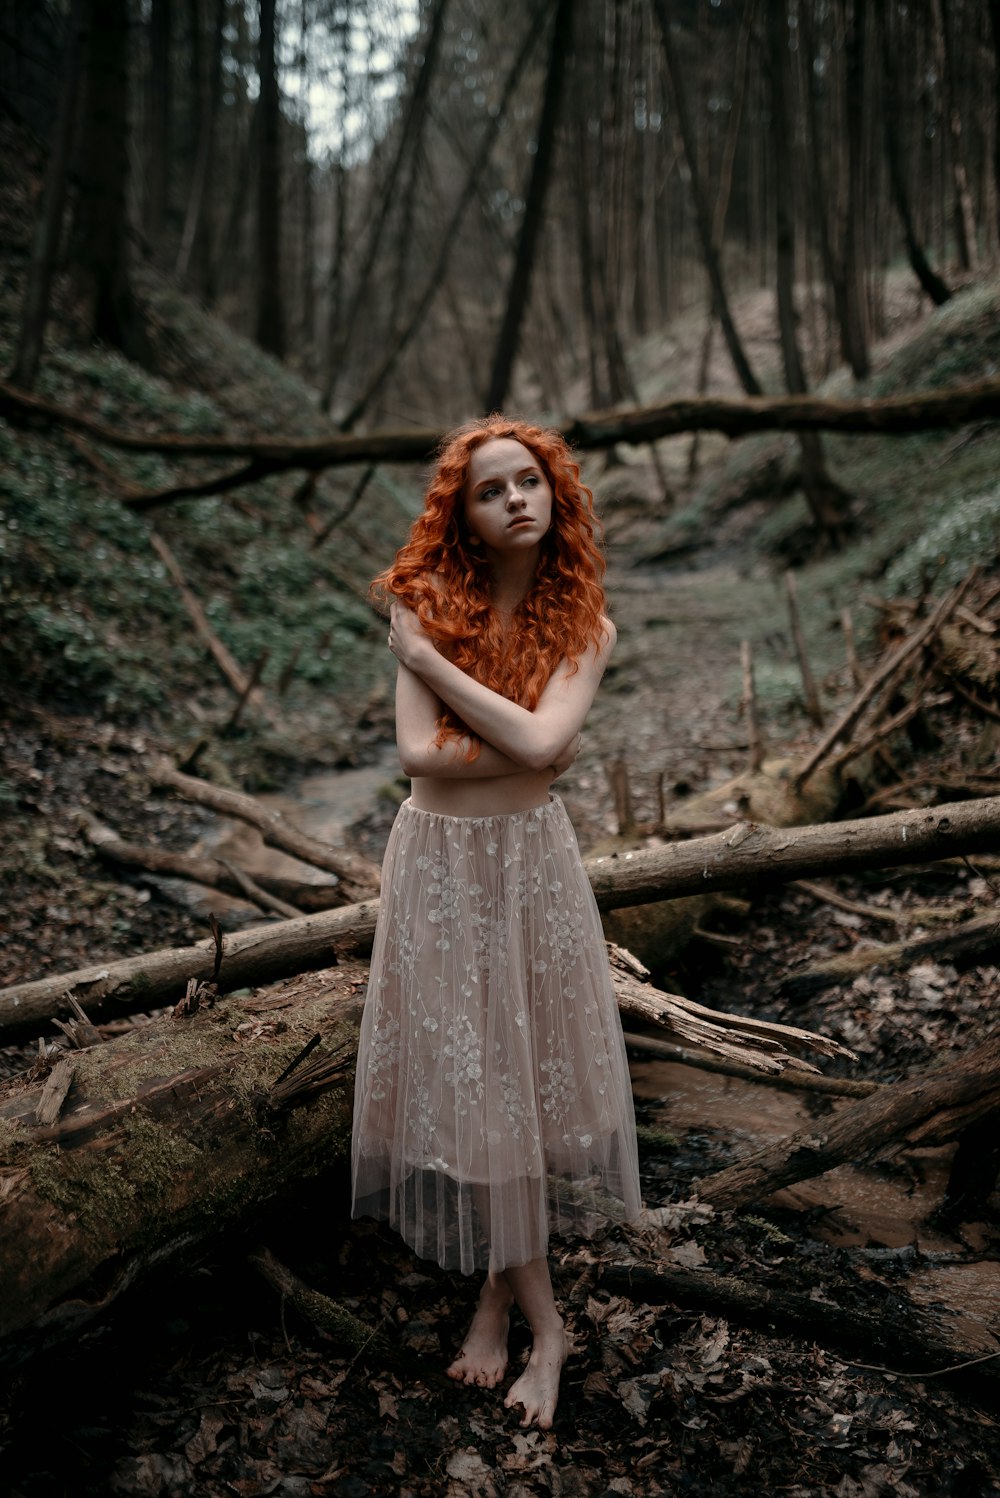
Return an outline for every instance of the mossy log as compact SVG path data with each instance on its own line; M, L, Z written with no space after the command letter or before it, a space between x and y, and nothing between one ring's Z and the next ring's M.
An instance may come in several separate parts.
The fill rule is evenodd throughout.
M981 1120L1000 1115L1000 1037L996 1035L954 1063L902 1079L839 1111L829 1123L820 1119L814 1127L750 1153L727 1168L703 1178L698 1189L699 1198L721 1207L737 1207L762 1200L783 1187L818 1176L842 1163L869 1157L890 1148L938 1145L952 1141Z
M115 1040L75 1053L70 1089L53 1121L37 1122L46 1094L44 1081L18 1078L0 1094L0 1360L11 1359L69 1335L93 1318L144 1271L236 1222L245 1222L346 1157L350 1135L358 1026L368 970L344 967L311 974L257 997L227 999L186 1018L162 1017ZM317 1035L307 1062L292 1066Z

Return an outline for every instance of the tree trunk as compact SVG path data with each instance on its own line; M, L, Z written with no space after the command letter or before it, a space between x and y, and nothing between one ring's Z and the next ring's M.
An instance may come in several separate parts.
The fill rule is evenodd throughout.
M515 88L522 81L525 69L545 18L545 4L538 4L517 57L506 79L497 111L484 128L474 162L469 171L448 224L441 231L438 257L429 274L424 288L404 326L396 332L376 369L369 378L364 388L338 423L341 432L348 432L362 416L394 368L398 359L420 327L444 280L460 226L469 205L477 191ZM422 456L427 456L432 449L426 449Z
M666 0L655 0L654 9L659 28L672 94L677 112L678 128L687 165L696 226L702 253L720 323L737 376L748 395L760 396L762 388L750 364L733 321L722 273L721 262L712 234L712 216L701 179L695 144L695 134L687 105L687 97L680 63L670 28L671 20Z
M36 224L23 307L19 340L10 380L25 390L33 390L42 353L45 327L48 319L51 283L59 250L67 192L70 153L76 134L81 66L86 53L89 10L88 0L75 0L66 21L66 39L58 111L49 147L42 207Z
M0 1338L6 1342L0 1356L11 1358L70 1335L102 1310L142 1272L229 1225L253 1217L268 1205L344 1160L350 1138L353 1072L365 971L342 968L300 980L263 999L231 999L182 1019L168 1016L69 1058L75 1065L72 1086L56 1122L39 1126L36 1115L45 1088L15 1082L0 1106ZM276 1085L314 1035L321 1047Z
M960 265L966 271L976 271L979 262L976 224L965 159L958 85L955 75L954 46L947 0L931 0L937 59L941 74L951 150L951 164L954 193L954 225Z
M127 259L128 111L129 0L89 0L89 19L86 58L82 155L73 240L74 282L86 327L92 336L122 350L130 358L138 360L146 353L146 341L130 283Z
M507 291L504 318L495 352L487 390L486 409L492 411L503 407L509 391L521 326L528 302L536 249L540 233L561 105L567 57L572 45L573 0L557 0L543 103L536 138L536 147L512 275Z
M989 15L993 42L994 64L994 86L993 119L994 136L993 147L993 166L995 182L995 200L997 215L997 233L1000 238L1000 0L989 0Z
M207 224L209 217L209 189L215 157L216 138L222 87L222 55L227 0L215 0L210 50L202 70L205 76L196 80L202 95L196 159L175 271L176 278L183 284L190 276L196 286L203 287L206 279L210 235Z
M1000 1037L994 1037L955 1063L906 1078L843 1109L831 1122L820 1121L815 1128L757 1150L729 1167L700 1180L698 1197L720 1207L737 1207L762 1200L784 1187L819 1175L846 1161L868 1157L890 1145L928 1146L946 1143L980 1120L1000 1113Z
M866 120L865 95L867 7L863 0L850 0L850 13L847 19L846 47L845 104L848 144L847 187L842 242L842 260L845 287L843 332L845 353L856 379L866 379L870 368L868 349L869 335L865 282L866 261L864 184L866 180L864 142Z
M423 62L416 70L410 95L400 127L395 153L381 189L378 207L370 221L359 261L359 274L348 304L344 307L343 286L346 226L345 215L348 171L342 160L343 146L337 166L337 238L333 264L334 294L331 301L327 379L321 398L322 409L327 410L331 407L358 316L368 303L370 281L377 262L383 233L391 211L398 201L400 174L407 154L412 152L414 162L426 119L427 105L436 66L448 0L435 0L423 49ZM343 34L344 52L341 59L345 93L341 116L341 129L346 132L348 111L346 90L349 63L348 28L346 21Z
M258 68L259 78L260 145L257 181L257 303L256 336L260 345L279 359L284 357L285 349L281 240L281 117L276 58L276 0L259 0L260 35Z
M884 95L882 113L884 137L891 192L902 225L909 262L922 288L937 306L950 299L951 293L945 282L931 267L916 231L905 177L900 137L897 126L899 107L895 65L891 56L885 0L875 0L876 23L878 28ZM1000 0L994 1L1000 9Z
M788 55L787 15L783 5L765 6L768 43L768 59L771 94L771 133L774 186L778 320L787 387L792 394L805 394L807 383L798 343L794 300L795 246L794 210L787 173L780 166L785 142L791 138L793 125L787 108L786 77ZM850 518L846 495L828 473L819 436L812 432L800 435L802 488L819 532L831 545L840 546L846 536Z
M171 159L172 63L172 0L151 0L149 15L149 53L148 86L149 117L147 161L147 199L146 230L155 258L162 261L167 219Z

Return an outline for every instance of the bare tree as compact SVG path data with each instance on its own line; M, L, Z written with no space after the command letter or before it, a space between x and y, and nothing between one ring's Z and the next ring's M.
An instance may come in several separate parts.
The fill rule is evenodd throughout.
M146 339L129 277L127 209L128 163L128 51L129 29L128 0L88 0L88 16L80 177L73 235L74 288L85 325L92 335L123 350L130 357L140 360L146 352Z
M280 134L281 116L276 61L276 0L259 0L260 39L258 68L260 80L259 112L260 132L257 183L257 304L256 337L262 347L281 359L285 351L285 334L280 226L281 181Z
M67 21L62 87L57 116L49 151L42 208L37 222L23 305L19 340L10 380L28 391L34 387L43 347L45 326L48 318L52 277L58 253L66 203L69 160L77 119L81 65L86 46L89 15L88 0L75 0Z
M528 299L537 243L541 227L566 70L566 58L572 44L573 0L558 0L553 25L551 47L542 110L536 137L536 146L523 219L507 296L505 313L495 353L487 391L486 405L488 410L499 409L505 402L510 382L520 329Z
M791 394L804 394L808 389L798 341L794 295L795 253L795 223L788 175L779 164L792 130L787 101L786 76L789 52L785 6L765 5L768 72L771 95L771 131L774 172L774 200L778 321L787 388ZM827 470L821 439L816 433L803 433L799 435L802 487L818 530L832 545L839 545L845 537L850 520L847 496Z
M702 183L695 143L695 134L688 107L681 65L674 42L666 0L653 0L673 98L677 114L679 136L686 161L695 220L705 266L710 280L720 323L735 370L747 394L760 395L762 388L749 362L733 320L723 277L720 257L713 242L711 213Z

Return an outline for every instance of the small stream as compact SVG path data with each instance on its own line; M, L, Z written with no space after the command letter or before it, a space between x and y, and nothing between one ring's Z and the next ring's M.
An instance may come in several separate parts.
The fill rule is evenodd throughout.
M1000 1350L1000 1263L985 1258L970 1262L921 1262L921 1255L963 1258L988 1250L990 1231L980 1224L962 1224L963 1241L925 1225L942 1198L954 1149L950 1147L906 1151L889 1166L845 1165L775 1194L775 1205L811 1213L811 1234L836 1246L874 1250L916 1249L913 1272L893 1287L906 1290L921 1306L943 1305L954 1315L953 1334L971 1356ZM631 1068L635 1097L651 1104L656 1124L680 1138L710 1135L742 1154L817 1123L811 1097L662 1060L632 1059ZM353 769L318 773L301 780L293 791L259 796L262 804L285 815L310 835L335 845L348 842L348 829L374 808L381 789L399 773L395 750L389 745L375 763ZM257 830L221 817L192 850L231 860L248 870L318 882L327 876L264 844ZM197 890L198 910L232 915L247 908L212 891Z

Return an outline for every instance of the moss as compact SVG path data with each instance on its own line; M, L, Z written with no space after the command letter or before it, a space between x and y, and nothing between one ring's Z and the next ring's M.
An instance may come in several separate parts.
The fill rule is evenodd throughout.
M754 1228L769 1242L776 1246L786 1246L791 1244L795 1241L780 1230L766 1219L751 1215L741 1215L739 1219L741 1223Z
M18 1122L0 1117L0 1164L10 1164L16 1156L23 1141L24 1133L23 1126Z
M679 1147L679 1141L675 1135L667 1131L648 1125L638 1124L636 1130L639 1149L645 1153L662 1154L674 1153Z

